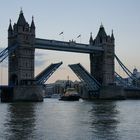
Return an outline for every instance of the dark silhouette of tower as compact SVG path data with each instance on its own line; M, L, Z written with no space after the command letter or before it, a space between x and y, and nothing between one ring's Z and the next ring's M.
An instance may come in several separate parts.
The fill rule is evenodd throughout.
M100 46L104 49L104 52L95 52L91 54L90 55L90 65L91 75L93 75L102 85L106 85L114 83L114 50L115 44L114 46L115 38L114 40L113 30L111 36L107 35L103 26L102 24L99 29L98 33L95 39L93 41L92 35L91 33L89 43L91 46L93 45L97 47Z
M17 45L17 47L12 54L9 55L9 66L8 70L9 76L9 85L20 85L22 80L29 80L27 79L33 80L34 78L34 60L35 48L33 47L35 39L35 26L33 17L32 20L31 25L29 25L25 18L22 10L21 9L17 23L14 24L12 28L11 21L8 29L8 45L9 47L15 45Z

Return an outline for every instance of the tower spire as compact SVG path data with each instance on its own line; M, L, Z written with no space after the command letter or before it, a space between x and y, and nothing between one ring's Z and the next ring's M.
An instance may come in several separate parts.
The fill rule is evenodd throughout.
M92 45L93 43L92 32L90 34L89 44Z
M101 21L100 29L101 28L103 28L103 25Z
M20 9L20 14L22 14L23 13L22 6Z
M112 30L111 39L113 42L115 40L113 32L113 28Z
M23 12L22 8L21 8L19 16L17 23L17 25L22 26L23 26L27 23L26 22Z
M35 29L34 18L34 16L32 16L31 29Z
M107 35L104 28L103 24L101 23L97 36L98 37L101 39L102 38L106 38L107 36Z
M13 31L11 23L11 18L9 21L9 26L8 31Z

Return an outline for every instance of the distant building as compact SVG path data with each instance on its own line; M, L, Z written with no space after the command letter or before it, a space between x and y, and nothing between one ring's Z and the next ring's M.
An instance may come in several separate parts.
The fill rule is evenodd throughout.
M78 93L82 93L83 88L84 86L83 87L83 82L78 81L74 81L74 82L70 80L58 80L54 83L48 84L45 85L45 89L46 91L45 95L58 94L64 94L64 93L66 89L66 88L70 87L75 88Z
M64 94L64 93L66 89L66 88L71 87L73 87L73 82L70 80L57 80L55 83L55 92L59 94Z
M129 77L125 78L124 78L123 82L124 80L124 84L131 86L133 85L137 86L140 85L140 83L136 82L136 81ZM133 76L140 80L140 72L138 72L138 71L135 67L133 70L132 76ZM121 85L123 83L116 82L117 85Z
M133 76L137 77L135 78L140 78L140 72L138 72L138 71L135 67L133 71Z
M45 88L45 95L43 96L52 95L54 92L55 94L55 90L54 86L55 88L55 83L50 83L52 84L46 84L44 88Z

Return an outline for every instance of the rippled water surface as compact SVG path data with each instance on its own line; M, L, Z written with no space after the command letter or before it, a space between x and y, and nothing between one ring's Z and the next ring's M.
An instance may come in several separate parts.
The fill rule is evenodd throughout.
M45 99L45 101L41 103L0 103L0 140L140 140L140 100L115 101L93 101L95 102L82 101L82 100L74 102L60 101L56 99Z

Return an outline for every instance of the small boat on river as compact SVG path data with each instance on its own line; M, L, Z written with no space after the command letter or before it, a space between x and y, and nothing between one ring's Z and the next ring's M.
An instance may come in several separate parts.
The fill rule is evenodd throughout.
M79 94L77 92L74 88L67 88L65 94L61 96L59 100L68 101L78 101L80 98Z

